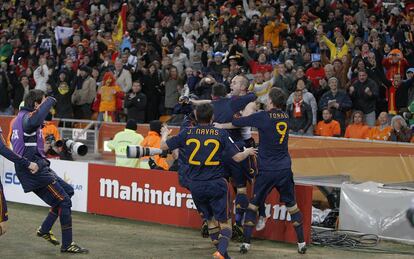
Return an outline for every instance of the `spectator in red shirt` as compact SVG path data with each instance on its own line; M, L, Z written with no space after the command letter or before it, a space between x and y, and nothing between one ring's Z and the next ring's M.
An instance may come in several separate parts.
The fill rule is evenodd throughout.
M392 49L394 50L391 50L387 57L382 60L382 64L386 70L386 76L389 81L393 80L393 76L396 74L404 75L406 70L409 65L407 61L403 56L402 52L401 51L397 49Z
M311 60L312 62L312 67L311 67L306 71L306 75L308 78L312 82L312 86L310 90L310 91L315 97L318 96L318 97L322 94L318 93L321 91L320 80L326 77L325 72L325 71L323 67L321 67L320 60L320 55L318 54L312 54Z

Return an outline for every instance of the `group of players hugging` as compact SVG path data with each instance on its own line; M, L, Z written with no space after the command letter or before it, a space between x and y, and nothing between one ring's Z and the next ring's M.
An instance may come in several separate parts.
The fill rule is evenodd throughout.
M275 187L279 193L281 202L285 202L297 235L298 252L302 254L306 253L302 222L302 215L295 201L293 174L291 170L291 160L288 150L289 127L288 122L289 118L282 108L286 102L286 97L282 90L275 88L270 89L265 110L257 111L256 96L252 93L248 93L249 81L241 74L231 80L231 92L228 96L225 85L218 84L212 85L212 100L191 100L194 111L185 118L178 135L170 137L171 132L165 125L161 131L162 140L160 149L148 148L145 153L153 155L163 154L167 151L178 150L179 175L180 183L190 191L198 211L208 228L208 233L216 249L213 258L230 258L227 251L231 237L241 240L240 253L246 253L250 250L251 237L259 214L259 228L263 228L265 218L264 203L267 196ZM49 168L50 163L44 156L41 127L50 109L56 101L53 97L45 97L42 91L31 90L25 99L25 104L12 123L11 143L15 153L9 150L1 142L0 149L1 154L15 163L16 172L25 192L33 192L52 208L36 234L55 245L61 244L50 230L59 216L62 230L62 239L61 252L76 253L89 252L72 241L71 198L74 192L72 188L61 179ZM235 203L236 209L234 226L230 215L229 192L230 181L236 193ZM0 201L2 205L0 212L0 234L5 232L4 222L7 218L5 203L0 183ZM251 136L251 126L258 129L260 145L257 149ZM248 182L252 183L253 195L249 201L246 186Z

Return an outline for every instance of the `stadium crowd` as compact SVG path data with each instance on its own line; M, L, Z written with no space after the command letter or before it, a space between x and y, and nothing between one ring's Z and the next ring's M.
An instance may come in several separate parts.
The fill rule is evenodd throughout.
M40 89L57 99L54 116L58 118L95 119L102 121L125 121L131 118L141 123L157 120L163 115L171 116L172 120L178 120L188 111L184 96L196 99L211 99L212 84L224 83L231 93L230 78L243 73L251 80L249 90L256 93L258 106L264 108L271 87L281 88L289 97L285 107L290 116L291 133L303 135L340 136L351 138L413 142L414 85L414 5L413 1L349 0L256 0L231 1L133 0L127 2L125 23L120 37L119 19L122 3L118 1L93 0L87 1L18 0L1 2L0 62L0 114L15 114L30 88ZM55 28L72 28L70 38L60 38Z

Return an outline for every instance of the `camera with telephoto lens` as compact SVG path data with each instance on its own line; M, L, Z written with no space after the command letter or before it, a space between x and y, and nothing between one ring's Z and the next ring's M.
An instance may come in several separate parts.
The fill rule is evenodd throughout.
M72 152L70 153L74 153L80 156L85 156L88 152L88 147L84 144L81 142L77 142L73 140L69 139L63 139L62 142L63 147L70 151Z
M130 145L132 146L127 146L127 158L140 158L146 156L150 156L150 149L147 147L138 146L134 146Z
M56 141L55 136L52 134L45 136L45 142L51 143L49 144L53 147L62 147L63 145L63 144L62 140L60 140Z
M168 154L168 150L162 151L162 153L155 152L159 150L159 149L152 148L133 145L128 145L127 148L126 153L127 151L127 158L140 158L146 156L160 155L162 157L166 157Z
M53 156L51 157L59 156L61 160L66 160L73 161L72 153L74 153L80 156L84 156L86 155L88 151L88 147L82 143L81 142L77 142L70 139L56 140L54 135L50 134L52 135L47 135L45 138L45 142L47 142L50 144L52 148L46 151L47 154Z

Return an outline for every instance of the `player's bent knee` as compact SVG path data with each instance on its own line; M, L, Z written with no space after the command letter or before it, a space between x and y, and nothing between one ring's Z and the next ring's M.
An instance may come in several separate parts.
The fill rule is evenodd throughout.
M258 206L255 205L251 203L250 202L247 208L249 210L253 210L251 211L257 212L258 210Z
M213 218L214 219L208 220L207 219L207 224L209 229L211 229L219 227L219 225L218 221Z
M72 206L72 203L70 198L66 197L59 203L59 207L62 208L69 208L69 210Z
M220 228L221 229L230 229L230 230L232 229L231 220L231 219L228 220L223 222L219 222Z

